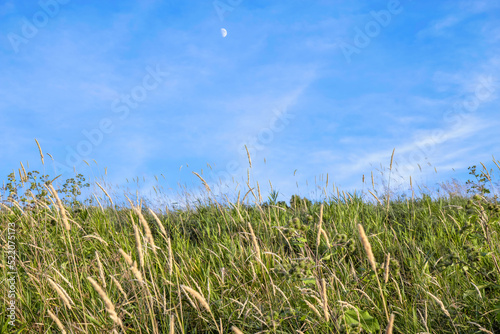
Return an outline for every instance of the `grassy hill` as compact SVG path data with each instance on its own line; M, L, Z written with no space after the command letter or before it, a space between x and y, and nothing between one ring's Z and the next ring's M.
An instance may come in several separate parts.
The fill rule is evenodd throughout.
M1 240L4 255L1 265L0 299L5 307L0 312L0 332L6 333L392 333L500 333L500 204L497 198L487 195L486 180L473 182L475 195L435 198L425 195L420 198L378 198L373 204L351 194L341 193L318 204L294 195L288 203L270 199L264 203L251 191L245 202L219 204L208 192L206 203L161 214L131 200L126 207L114 205L84 205L75 197L85 184L82 178L71 181L58 193L47 179L33 179L32 198L17 193L20 180L10 179L11 200L3 203L0 210Z

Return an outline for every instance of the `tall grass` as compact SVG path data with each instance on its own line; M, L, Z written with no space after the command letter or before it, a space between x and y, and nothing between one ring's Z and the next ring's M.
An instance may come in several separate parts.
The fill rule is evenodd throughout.
M97 184L112 205L108 207L64 205L50 183L47 203L35 200L28 211L15 201L2 205L0 212L1 232L15 225L17 286L15 327L9 325L5 307L0 312L0 332L51 333L382 333L500 333L500 212L499 200L478 194L473 197L455 195L445 198L380 199L372 192L377 201L368 203L355 194L331 195L319 204L294 196L289 204L283 202L261 203L260 195L254 194L255 205L248 205L241 202L222 204L214 200L205 204L162 214L140 204L119 207L101 185ZM0 295L3 304L8 302L7 284L2 280ZM4 259L1 265L2 278L10 271ZM199 174L209 198L212 190ZM6 245L7 235L2 232L2 245Z

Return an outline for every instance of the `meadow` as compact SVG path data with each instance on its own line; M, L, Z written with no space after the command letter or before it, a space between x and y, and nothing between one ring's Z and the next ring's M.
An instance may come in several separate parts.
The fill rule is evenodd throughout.
M90 203L77 197L89 185L81 174L56 190L49 177L23 168L17 174L11 174L3 193L0 215L2 250L0 297L3 306L0 315L0 333L385 333L500 333L500 202L490 193L491 175L486 169L473 171L467 193L449 193L445 196L392 196L369 191L372 201L354 194L331 190L325 200L313 202L296 194L287 202L277 200L277 192L272 192L264 202L259 189L250 186L233 201L219 202L201 175L199 180L205 187L205 198L187 207L156 212L132 195L127 196L127 205L119 205L99 183Z

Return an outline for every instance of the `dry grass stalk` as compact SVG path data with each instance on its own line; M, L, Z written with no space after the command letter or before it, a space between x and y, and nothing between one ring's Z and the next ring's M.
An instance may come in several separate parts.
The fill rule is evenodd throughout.
M114 203L110 196L104 188L97 182L96 183L99 187L104 193L107 196L111 203L114 208Z
M139 228L133 222L133 226L136 244L137 251L139 256L139 261L141 269L142 268L144 268L144 255L141 242L141 236L139 230Z
M109 244L103 239L98 235L93 235L94 234L90 235L87 235L82 238L94 238L98 240L107 246L109 246Z
M71 299L65 290L51 279L50 277L47 277L47 279L52 287L57 293L64 303L67 308L70 309L72 304L74 305L73 301Z
M127 299L127 296L122 286L118 280L113 276L111 276L111 278L117 287L120 292L121 292L125 299Z
M489 174L488 170L485 165L481 162L479 163L482 165L484 174L490 183L491 181L492 183L490 172Z
M59 329L60 330L62 334L66 334L67 333L62 323L57 317L56 315L49 310L48 309L48 313L49 315L56 324Z
M71 228L67 218L66 212L58 195L52 184L49 184L48 186L53 195L56 200L56 203L60 211L61 216L65 229L69 231Z
M235 326L232 326L231 329L232 330L234 334L244 334L240 329Z
M326 283L326 282L324 278L321 281L321 291L322 303L325 320L327 322L329 322L328 300L327 296Z
M234 208L235 208L238 215L240 219L240 221L244 221L244 219L240 212L239 205L239 197L238 199L238 204L236 205L232 204ZM238 196L240 196L240 193L238 193Z
M471 324L476 325L481 332L484 332L490 334L496 334L486 329L477 323L471 321L467 321Z
M73 289L73 287L69 280L64 277L56 268L53 268L53 269L65 282L67 284Z
M93 193L92 196L93 194L93 196L96 200L100 208L102 213L104 213L104 209L101 204L97 196Z
M42 163L44 166L44 158L42 150L40 145L37 139L35 139L36 143L38 147Z
M124 250L120 248L119 251L127 263L128 265L133 266L134 263L132 259Z
M150 212L156 221L159 227L161 233L166 237L167 237L167 233L163 225L158 217L155 213L151 208L148 208Z
M378 204L382 206L382 204L378 197L372 192L369 190L367 191L377 200Z
M169 275L172 276L173 272L173 260L174 262L173 256L171 244L171 240L169 236L167 239L168 251L168 257L169 255L168 263Z
M248 159L250 168L252 168L252 164L251 159L249 152L249 151L246 145L243 146L245 147Z
M372 251L371 245L365 233L363 226L360 224L358 224L358 229L362 243L367 254L369 262L372 268L375 273L377 272L376 262Z
M248 222L248 225L251 236L252 241L255 253L256 253L256 257L260 260L260 248L258 244L257 239L255 235L252 227L250 222Z
M207 301L206 300L200 293L193 289L187 286L183 285L181 285L182 290L187 294L191 295L191 297L195 298L203 308L211 314L212 314L211 310Z
M395 149L394 147L391 157L390 166L390 170L392 170L393 160L394 155L395 151Z
M144 283L142 276L142 273L138 270L137 265L127 253L121 249L119 249L119 251L124 258L127 263L130 267L130 269L136 278L141 284Z
M130 268L132 272L138 281L142 284L144 284L144 280L143 279L142 274L138 269L135 263L134 264L131 268Z
M446 309L442 301L437 298L436 296L431 293L427 291L425 292L430 295L436 302L440 307L441 309L445 314L447 316L450 318L451 318L450 314L449 313Z
M146 238L151 245L152 249L155 254L157 253L156 248L157 248L154 241L151 230L148 223L142 214L141 209L141 207L137 207L133 205L133 203L129 200L130 203L132 208L138 216L141 223L143 227L145 232Z
M21 212L24 217L26 214L17 201L13 200L11 200L10 203L11 203Z
M257 277L253 263L254 262L250 262L250 266L252 271L252 276L254 281L257 280Z
M8 213L9 211L9 214L12 214L13 212L8 206L2 203L0 203L0 206L7 210Z
M263 199L262 201L261 191L260 193L260 187L258 181L257 182L257 186L259 199L259 203L262 203Z
M27 182L28 181L28 177L25 169L21 161L20 163L23 173L24 182Z
M146 234L147 239L151 245L151 247L153 251L154 254L157 254L157 247L156 247L152 233L148 223L140 211L140 209L137 209L137 212L139 216L139 219L142 224Z
M325 230L323 229L320 230L320 231L323 236L324 237L328 247L329 249L331 246L328 235L327 234Z
M175 318L173 314L171 314L170 317L170 327L169 334L175 334Z
M286 295L278 286L273 283L271 283L273 288L273 290L278 291L283 297L286 302L289 306L289 307L293 307L292 306L290 303L289 299ZM273 294L276 295L276 293Z
M500 171L500 166L497 162L497 160L496 162L494 157L493 156L493 160L492 160L498 168Z
M247 187L248 185L250 189L246 192L241 201L241 203L244 203L245 199L246 198L248 194L252 192L253 194L252 187L251 189L249 185L247 182ZM255 198L255 195L254 196Z
M352 197L348 192L347 195L351 203L354 203L354 201Z
M390 186L391 176L393 160L394 155L395 151L395 149L394 147L391 157L389 172L388 188L387 197L386 209L387 213L388 214L390 202Z
M386 316L388 322L389 320L389 314L387 308L385 297L382 288L379 277L377 273L377 268L375 259L372 250L370 243L365 233L363 226L360 224L358 224L358 228L360 236L360 238L367 254L368 259L372 269L374 272L377 282L379 289L380 294L383 302L384 309Z
M385 266L384 279L384 283L387 283L389 278L389 272L390 260L390 253L388 253L386 259Z
M318 249L320 244L321 234L322 227L323 211L323 204L321 204L320 209L320 215L318 225L318 230L316 244L316 249Z
M192 173L194 174L201 180L205 187L207 191L208 192L209 192L210 194L211 190L207 182L197 173L193 171Z
M86 278L90 281L90 282L103 301L106 307L108 314L115 324L122 326L122 323L115 310L115 307L103 289L93 278L89 277Z
M392 334L393 330L394 320L395 316L393 312L390 317L390 319L387 327L386 328L386 334Z
M308 301L304 299L304 301L309 308L317 315L319 319L322 319L323 317L321 314L316 308L313 304Z
M200 308L199 307L193 300L189 294L185 293L185 295L187 299L191 306L199 312L200 312Z
M106 284L104 271L102 263L100 259L99 254L96 250L95 252L96 258L97 261L100 278L104 288L106 288Z

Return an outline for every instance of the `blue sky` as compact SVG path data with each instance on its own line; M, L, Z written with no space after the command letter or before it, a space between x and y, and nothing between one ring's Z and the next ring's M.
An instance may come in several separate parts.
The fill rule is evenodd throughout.
M4 1L0 1L0 180L22 164L64 179L74 176L74 170L123 190L134 177L139 177L142 196L161 186L170 198L183 189L194 195L199 194L201 182L192 172L201 173L214 191L246 193L248 163L244 144L252 153L251 185L258 181L265 199L269 191L269 180L287 201L293 192L319 199L316 185L324 186L328 172L330 194L333 184L346 192L371 188L370 174L373 170L379 188L387 177L391 153L395 147L392 187L408 188L410 174L414 182L431 186L452 177L467 181L467 167L481 163L493 168L492 155L499 159L500 127L500 3L492 1L255 1L241 0L201 1L78 1L74 0ZM35 137L46 154L44 166L40 163ZM223 39L220 28L225 28L229 34ZM231 180L222 187L218 179Z

